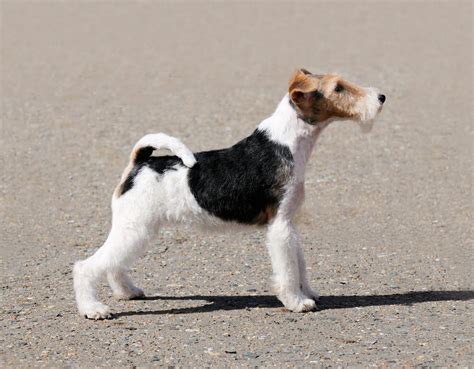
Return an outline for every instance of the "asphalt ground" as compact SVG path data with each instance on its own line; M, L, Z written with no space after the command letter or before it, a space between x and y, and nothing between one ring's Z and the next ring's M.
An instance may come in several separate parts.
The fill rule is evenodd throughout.
M7 368L30 367L336 367L473 366L472 331L473 270L472 125L473 6L471 2L262 2L89 2L1 1L1 115L2 119L0 365ZM288 77L297 66L317 73L338 72L351 81L380 88L388 96L384 111L370 135L363 135L355 123L335 123L322 134L308 166L305 204L297 219L305 251L311 284L323 294L317 311L304 314L286 312L270 290L271 268L264 241L264 229L217 233L196 229L164 228L152 248L132 269L133 278L149 297L142 301L115 302L105 285L100 294L116 313L114 320L92 322L78 316L73 295L71 269L74 261L88 257L104 240L111 224L110 199L134 143L144 134L161 131L181 138L193 151L225 147L250 134L259 122L271 114L286 91Z

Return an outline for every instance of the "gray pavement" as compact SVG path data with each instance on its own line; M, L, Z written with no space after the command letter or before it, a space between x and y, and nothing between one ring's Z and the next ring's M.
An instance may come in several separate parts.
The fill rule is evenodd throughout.
M268 2L206 3L1 1L1 77L2 121L0 359L1 367L223 367L452 366L473 365L472 332L473 281L472 119L473 11L472 2ZM308 166L306 203L298 218L312 284L323 294L318 311L304 314L285 312L270 290L270 262L266 254L263 229L221 233L190 229L163 228L153 248L133 267L132 276L150 297L143 301L115 302L105 286L100 292L117 314L115 320L94 322L76 315L70 271L74 261L88 256L105 240L110 224L110 198L133 145L143 134L161 131L179 137L194 150L226 147L252 132L255 126L272 112L286 90L287 81L294 68L301 66L318 73L337 71L354 82L379 87L388 95L384 112L370 135L363 135L354 123L334 123L322 136Z

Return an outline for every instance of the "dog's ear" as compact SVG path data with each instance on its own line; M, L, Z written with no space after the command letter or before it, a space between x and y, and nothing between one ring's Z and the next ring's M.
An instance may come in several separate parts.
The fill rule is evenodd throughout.
M304 69L297 69L289 81L289 90L288 90L290 99L298 106L299 106L306 101L316 96L319 86L319 79L312 77L311 73Z

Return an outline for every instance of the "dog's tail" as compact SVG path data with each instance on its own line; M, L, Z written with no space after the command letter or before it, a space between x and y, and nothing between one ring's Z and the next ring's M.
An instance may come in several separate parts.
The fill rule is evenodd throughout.
M134 165L146 160L150 157L154 150L161 149L168 149L182 160L185 166L190 168L194 166L196 160L193 154L188 147L183 144L179 139L162 133L158 133L156 134L149 134L144 136L137 142L132 151L130 157L130 163Z
M135 165L145 161L151 156L154 150L161 149L167 149L180 158L185 166L191 168L197 162L191 150L178 139L162 133L158 133L156 134L148 134L141 138L135 145L130 155L129 163L122 174L121 180L114 193L115 197L119 197L126 192L130 184L130 174L135 166Z

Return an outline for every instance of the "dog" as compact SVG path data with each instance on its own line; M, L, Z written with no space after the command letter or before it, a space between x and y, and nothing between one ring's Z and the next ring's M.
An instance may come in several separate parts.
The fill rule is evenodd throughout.
M106 276L115 297L121 299L143 298L144 292L133 284L127 273L127 268L142 254L161 226L189 222L217 225L233 223L268 226L267 245L271 259L274 287L278 298L287 309L294 312L303 312L313 310L319 295L308 283L304 258L299 236L293 221L296 212L303 202L304 192L305 167L317 139L325 127L335 120L351 120L361 122L372 122L381 110L386 98L377 89L360 87L343 79L335 74L317 75L300 68L291 76L288 92L281 101L273 115L261 122L253 133L230 148L194 153L178 139L161 133L147 135L140 139L131 152L130 160L112 197L112 228L103 246L87 259L76 263L73 270L75 294L79 313L90 319L104 319L113 317L109 308L98 300L96 288L97 283ZM175 155L152 157L153 150L165 148Z

